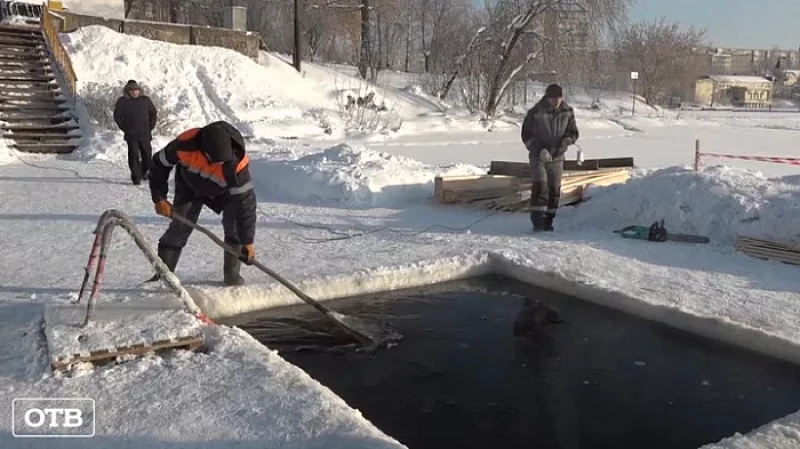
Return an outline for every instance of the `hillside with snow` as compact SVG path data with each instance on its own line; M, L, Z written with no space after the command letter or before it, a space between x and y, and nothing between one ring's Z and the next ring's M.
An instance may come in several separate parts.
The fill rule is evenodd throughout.
M740 234L800 243L800 184L796 166L749 161L708 159L702 172L690 171L696 138L707 152L795 157L799 114L669 111L638 104L635 116L628 109L632 100L626 93L606 93L598 110L579 92L565 99L576 107L581 147L589 158L633 156L639 171L625 184L591 189L585 203L559 211L554 235L532 235L527 215L431 204L433 176L483 174L491 160L527 161L527 154L519 139L519 121L527 105L518 105L488 125L455 102L441 102L428 94L418 76L387 71L376 85L355 78L351 67L305 63L300 75L280 55L263 53L257 62L230 50L168 44L92 26L61 36L78 76L78 108L85 139L76 153L57 157L14 152L0 139L0 212L5 236L0 242L5 270L0 271L0 400L39 395L93 397L102 408L97 438L66 447L175 447L398 448L402 446L324 386L240 330L224 326L204 328L208 346L200 353L149 357L107 367L83 366L73 375L54 375L48 368L41 313L45 304L65 304L75 299L98 216L113 207L130 214L149 243L155 245L168 222L154 213L147 186L130 186L123 138L107 117L126 80L137 79L158 105L161 117L154 143L156 149L182 130L217 120L231 121L246 137L258 202L256 247L259 257L317 299L322 300L498 273L788 360L800 362L799 278L796 267L751 258L735 252L731 242ZM202 235L193 235L175 274L199 294L197 302L213 319L298 302L293 295L251 267L242 269L249 285L238 289L221 288L222 252ZM108 258L100 305L170 302L163 286L143 283L153 271L124 232L117 233ZM713 448L796 448L800 415L791 415L752 434L733 436ZM627 241L610 231L630 224L648 225L662 218L671 232L706 234L712 241L708 246ZM0 447L24 447L10 434L11 410L0 407ZM205 209L200 222L222 236L221 218ZM347 107L349 99L370 95L373 107ZM535 85L530 92L534 102L544 86Z

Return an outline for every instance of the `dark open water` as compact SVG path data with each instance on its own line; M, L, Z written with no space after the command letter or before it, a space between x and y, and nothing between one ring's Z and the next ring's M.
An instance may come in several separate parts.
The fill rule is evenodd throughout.
M278 316L312 318L316 312L306 305L238 317L225 323L239 325L338 394L377 426L412 449L533 448L689 449L713 442L738 432L743 433L800 409L800 371L799 367L553 292L498 278L492 278L325 303L333 309L358 316L379 313L393 323L406 337L398 346L370 355L344 351L292 351L297 345L269 343L272 333L258 329ZM556 307L563 323L551 323L544 309L525 297Z

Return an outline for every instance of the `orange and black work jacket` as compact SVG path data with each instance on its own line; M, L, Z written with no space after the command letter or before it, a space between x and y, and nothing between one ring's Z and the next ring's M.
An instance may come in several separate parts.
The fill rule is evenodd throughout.
M239 241L243 244L253 243L255 231L256 213L256 199L249 171L249 159L246 154L243 137L234 127L225 122L215 122L203 128L196 128L185 131L165 147L153 155L149 174L149 182L153 203L168 197L168 180L172 168L176 167L174 204L177 206L198 200L202 202L218 214L223 213L223 222L235 222ZM200 146L202 132L212 126L227 133L231 138L231 145L229 155L222 163L211 163L206 155L213 152Z

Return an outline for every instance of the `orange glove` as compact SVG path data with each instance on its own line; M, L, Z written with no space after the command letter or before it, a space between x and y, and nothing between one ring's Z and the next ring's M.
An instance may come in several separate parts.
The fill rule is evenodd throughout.
M242 256L244 259L245 263L249 264L252 263L255 258L255 251L254 244L249 244L243 245L242 250Z
M155 210L157 214L168 218L172 218L172 205L166 200L162 199L155 203Z

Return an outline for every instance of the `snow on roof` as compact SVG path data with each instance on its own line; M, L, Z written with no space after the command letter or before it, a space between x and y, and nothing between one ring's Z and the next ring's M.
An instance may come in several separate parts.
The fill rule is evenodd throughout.
M770 80L762 76L735 75L712 75L707 78L719 82L744 83L771 83Z

